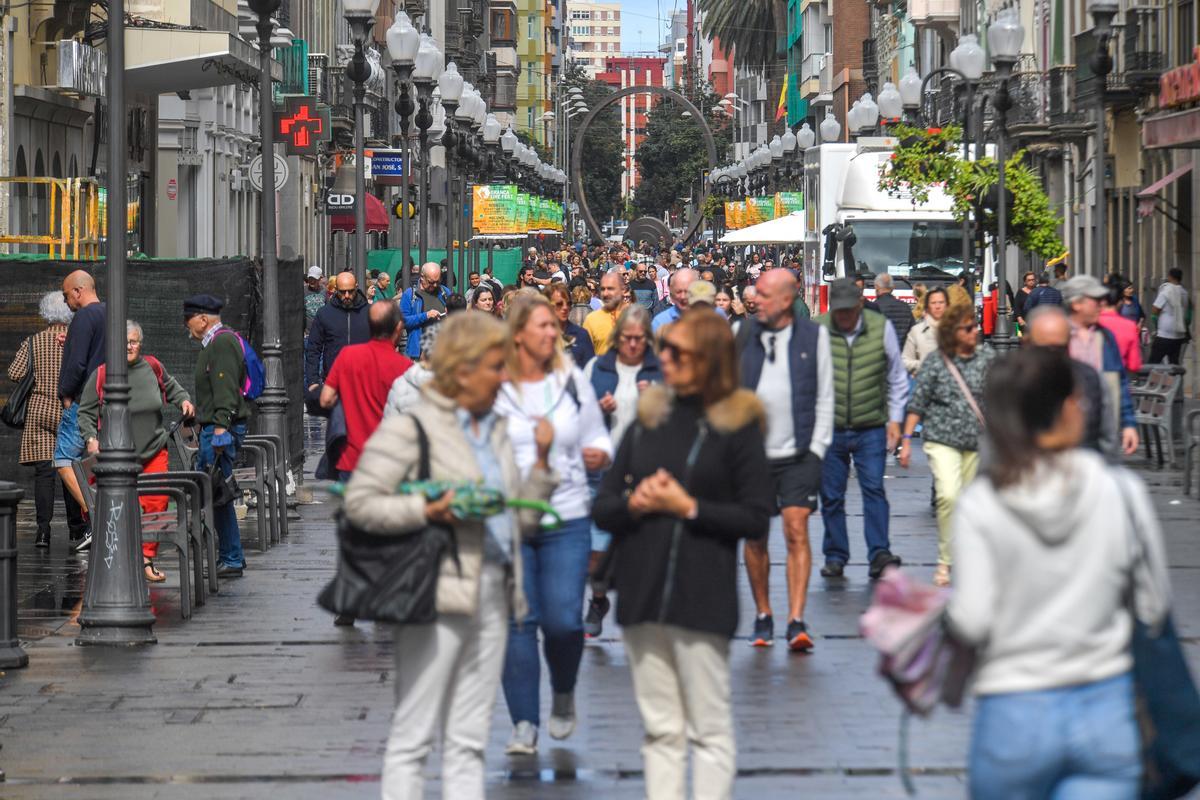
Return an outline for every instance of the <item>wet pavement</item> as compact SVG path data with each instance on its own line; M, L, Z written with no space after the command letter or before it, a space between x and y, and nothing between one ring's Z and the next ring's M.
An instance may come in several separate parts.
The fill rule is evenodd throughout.
M314 597L330 576L335 555L329 504L318 487L313 504L302 505L289 540L262 554L250 550L245 578L222 583L222 591L185 623L179 616L176 566L169 556L161 561L170 581L151 590L159 644L139 649L78 648L73 643L86 559L69 554L61 515L50 552L33 550L32 504L23 504L19 522L20 630L31 666L0 676L0 767L8 774L0 798L377 798L380 766L391 715L393 662L390 631L370 624L336 629ZM755 651L740 637L732 649L739 774L737 798L903 798L897 771L899 705L875 673L876 657L858 635L857 618L870 601L860 533L851 533L856 556L844 581L829 583L814 575L807 618L816 635L816 654L798 657L781 647ZM580 729L565 743L544 739L537 757L507 758L502 753L510 729L502 698L498 700L487 759L490 798L640 798L644 792L639 751L641 732L618 628L586 647L577 695ZM1200 503L1181 494L1179 472L1144 471L1167 534L1179 628L1194 667L1200 666L1200 584ZM941 709L911 727L909 760L922 798L962 798L970 715ZM935 525L928 506L929 474L921 463L908 472L888 465L894 549L921 575L931 575L936 551ZM780 617L785 606L781 536L772 535L773 601ZM752 607L744 576L741 580L743 635L748 631ZM441 796L433 757L428 797ZM816 517L812 540L820 542L821 525ZM861 516L854 516L850 530L861 531Z

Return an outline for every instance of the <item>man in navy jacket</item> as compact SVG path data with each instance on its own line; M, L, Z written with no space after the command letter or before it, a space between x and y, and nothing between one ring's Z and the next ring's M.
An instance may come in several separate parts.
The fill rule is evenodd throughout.
M325 415L319 408L320 390L338 354L344 346L366 342L370 338L368 319L369 304L364 294L358 289L355 276L349 272L342 272L336 278L334 294L318 312L310 327L305 352L305 401L310 410Z

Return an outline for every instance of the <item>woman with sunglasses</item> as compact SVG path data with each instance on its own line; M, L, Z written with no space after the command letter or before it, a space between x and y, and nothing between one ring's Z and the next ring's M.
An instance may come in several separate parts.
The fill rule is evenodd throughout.
M899 459L901 466L907 469L911 460L911 440L919 422L923 425L922 442L934 480L939 537L937 565L934 576L935 586L949 586L951 570L951 519L959 493L974 479L979 463L978 450L983 427L984 390L988 372L995 359L995 351L987 345L978 345L978 328L973 305L955 304L945 310L936 329L938 351L925 359L918 370L908 406Z
M540 629L553 695L548 732L556 741L568 738L576 727L574 692L584 645L583 606L591 539L589 471L604 470L612 460L612 443L591 385L565 353L557 316L546 296L528 288L512 296L507 313L509 336L507 359L509 380L502 387L495 409L506 419L518 467L526 472L536 460L535 431L541 420L549 420L557 434L549 462L560 480L550 502L564 521L562 526L521 542L525 588L530 614L512 620L502 685L514 728L506 753L528 755L536 753L540 717L541 659L537 646Z
M614 587L617 593L617 621L622 627L637 702L646 732L642 749L648 800L674 800L685 796L689 740L694 746L694 796L722 800L732 797L736 757L730 692L729 645L738 623L737 572L739 539L766 536L774 499L764 442L765 412L755 393L741 388L730 325L709 307L693 307L662 332L660 355L666 387L649 386L639 398L637 419L621 443L612 468L603 479L592 516L598 526L614 533Z
M581 368L594 358L595 354L590 335L585 329L569 320L572 304L571 293L566 283L555 282L546 287L544 294L550 302L563 335L567 350L577 365Z

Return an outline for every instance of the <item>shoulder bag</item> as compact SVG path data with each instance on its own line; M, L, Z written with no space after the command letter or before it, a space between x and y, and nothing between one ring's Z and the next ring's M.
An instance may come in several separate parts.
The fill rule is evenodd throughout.
M982 428L986 427L983 415L980 408L961 373L950 358L948 358L944 353L940 354L948 371L956 383L977 420Z
M336 575L318 596L318 603L328 611L356 619L401 624L427 624L436 620L436 591L442 557L449 552L457 563L457 547L453 530L446 526L430 524L414 533L397 535L379 535L366 532L352 524L341 508L336 516L339 551ZM415 416L409 415L415 426L419 449L417 480L426 482L430 477L429 442L425 431Z
M1126 604L1132 620L1131 651L1133 662L1136 710L1141 737L1143 773L1140 797L1144 800L1170 800L1187 795L1200 781L1200 697L1192 677L1170 614L1165 617L1158 633L1138 619L1134 599L1134 571L1145 558L1146 549L1123 479L1118 477L1128 522L1133 532L1134 556L1129 576Z
M29 401L35 385L35 360L33 340L32 336L26 340L29 350L27 371L19 381L0 412L0 422L10 427L19 429L24 428L25 424Z

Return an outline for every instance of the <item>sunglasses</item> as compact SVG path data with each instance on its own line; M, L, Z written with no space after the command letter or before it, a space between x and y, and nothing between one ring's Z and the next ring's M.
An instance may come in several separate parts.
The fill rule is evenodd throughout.
M978 327L978 323L969 323L964 325L959 326L958 330L965 332L974 332Z

